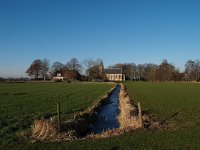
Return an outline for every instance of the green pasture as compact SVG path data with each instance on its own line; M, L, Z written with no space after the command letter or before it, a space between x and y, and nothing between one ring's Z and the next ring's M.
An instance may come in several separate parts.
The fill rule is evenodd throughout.
M149 113L153 113L163 120L167 119L168 118L174 114L178 114L168 120L171 122L173 122L176 124L176 128L194 127L199 124L200 124L200 84L196 83L159 83L143 82L139 82L133 83L129 82L125 84L127 88L127 91L130 97L136 105L139 100L141 103L143 111Z
M174 114L178 114L167 120L167 123L173 125L169 129L157 131L150 131L143 129L124 134L120 136L105 139L87 140L81 140L70 142L50 142L22 143L17 146L12 146L7 148L20 149L59 149L71 149L87 150L85 149L94 150L116 150L121 149L125 150L140 149L162 150L177 149L183 150L194 149L200 149L200 84L196 83L162 83L140 82L126 82L125 84L128 93L134 104L137 104L138 100L141 104L143 113L152 113L162 120L164 120ZM82 98L70 107L68 103L62 106L64 107L69 108L69 114L75 111L88 107L94 99L98 99L98 95L102 95L102 91L106 93L106 91L112 86L107 84L93 85L70 85L71 86L88 86L87 90L91 87L92 91L98 91L95 97L91 92L87 97L93 97L91 101L84 105L79 104ZM36 116L46 115L56 109L51 107L46 103L50 103L46 99L55 92L55 88L50 88L51 86L47 87L51 89L42 89L47 91L48 94L45 96L44 92L35 95L29 98L37 101L35 105L39 111L41 109L39 105L37 99L43 95L44 99L42 100L46 102L43 106L47 108ZM10 112L15 111L15 113L9 113L11 118L20 114L21 110L17 114L16 110L12 109L14 104L17 106L15 98L17 99L17 95L13 96L13 100L1 107L1 115L6 113L2 111L8 110L5 107L9 108ZM59 89L63 86L70 86L63 84L52 85ZM22 85L16 85L15 89L9 88L7 91L12 91L20 86L25 87ZM49 105L55 106L55 101L50 98L53 102ZM77 99L80 95L81 97L85 94L76 95ZM26 106L28 104L24 104L18 107ZM30 90L34 92L38 90ZM6 93L6 90L5 91L0 93ZM59 97L60 94L54 97ZM42 87L46 85L39 85ZM73 93L74 89L70 92ZM100 90L100 89L105 89L101 91Z
M13 143L18 140L17 134L26 129L29 129L33 123L34 120L40 118L48 118L56 114L56 103L60 101L61 109L61 113L63 117L67 117L75 112L82 111L89 107L98 100L110 90L114 85L105 83L93 84L80 83L75 84L59 83L11 83L7 84L0 84L0 142L3 145L9 143Z

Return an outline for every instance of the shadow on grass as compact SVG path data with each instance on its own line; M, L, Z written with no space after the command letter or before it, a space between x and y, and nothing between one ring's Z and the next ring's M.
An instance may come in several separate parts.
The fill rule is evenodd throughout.
M110 149L111 150L119 150L121 148L119 146L115 146Z

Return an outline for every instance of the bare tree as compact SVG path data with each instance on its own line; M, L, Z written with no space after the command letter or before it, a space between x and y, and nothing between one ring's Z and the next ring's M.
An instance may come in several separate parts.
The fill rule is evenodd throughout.
M41 74L44 79L45 81L47 76L48 76L49 66L49 61L46 57L45 59L41 60Z
M86 70L92 67L93 65L94 67L95 61L91 58L87 59L86 58L83 62L85 70Z
M147 64L145 69L146 75L146 80L155 82L156 80L156 72L158 68L158 65L149 63L150 64Z
M68 70L72 70L76 71L81 72L82 66L76 58L71 58L70 61L68 61L66 65L67 67L68 68L70 69Z
M141 79L145 79L145 64L140 64L137 66L137 70L136 73L140 82Z
M197 59L195 62L196 64L196 81L198 81L199 83L200 79L200 60Z
M85 72L89 79L90 80L98 80L96 79L104 80L105 78L103 71L104 67L102 59L98 58L99 59L94 60L90 58L85 60L84 59Z
M188 60L185 65L185 73L188 74L189 78L189 80L196 80L196 76L197 72L196 69L196 65L195 61L191 60Z
M199 81L200 79L200 60L192 61L194 60L188 60L185 65L185 74L189 76L189 79L195 81Z
M54 62L51 68L51 74L54 75L59 71L63 71L65 67L61 62L57 61L58 62Z
M86 58L83 62L84 66L84 69L87 76L88 74L88 70L93 67L96 66L103 66L103 60L99 58L98 58L95 60L91 58L87 59Z
M35 59L27 70L26 73L30 76L35 78L36 79L40 78L38 77L41 76L42 68L42 61L40 59L36 59L36 61Z
M48 75L49 67L49 60L45 58L46 59L40 60L42 59L37 59L33 61L33 62L27 70L26 73L30 76L36 78L34 79L39 79L37 78L41 77L45 80Z
M131 81L136 80L136 73L137 67L135 63L130 63L129 66L130 72L129 70L130 74L130 79Z
M175 72L175 66L171 64L170 65L166 59L164 59L161 64L160 64L158 69L156 73L157 80L162 81L169 81L173 80L173 72Z

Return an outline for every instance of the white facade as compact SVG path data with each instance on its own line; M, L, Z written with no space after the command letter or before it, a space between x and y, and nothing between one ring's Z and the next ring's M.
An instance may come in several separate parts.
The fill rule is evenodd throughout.
M104 69L104 73L106 77L109 81L125 81L125 74L123 74L122 68L107 68L109 69Z
M54 81L63 81L64 80L64 76L63 78L62 76L59 72L56 77L55 75L53 78Z
M123 74L105 74L108 80L111 81L125 81L125 75Z

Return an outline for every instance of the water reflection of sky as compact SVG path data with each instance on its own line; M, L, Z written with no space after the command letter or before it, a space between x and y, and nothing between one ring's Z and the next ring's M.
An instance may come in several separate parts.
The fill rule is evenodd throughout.
M92 126L92 128L91 132L96 133L100 133L105 130L116 128L120 127L117 119L118 113L118 102L119 98L120 86L117 86L117 87L113 93L110 97L107 103L102 106L101 107L98 113L98 119L96 123Z

